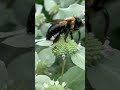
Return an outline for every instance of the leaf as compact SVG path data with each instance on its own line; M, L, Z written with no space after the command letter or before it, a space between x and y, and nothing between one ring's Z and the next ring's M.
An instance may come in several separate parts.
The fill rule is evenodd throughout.
M70 89L75 90L84 90L85 88L85 71L76 66L75 66L71 68L64 74L63 78L64 82L66 82L67 85Z
M25 29L20 29L22 30L18 30L10 32L0 32L0 38L5 38L11 36L17 35L25 33Z
M81 38L81 40L85 38L85 26L81 27L80 27L79 31L81 32L80 40ZM78 33L78 32L76 32L72 35L74 36L74 40L76 40L77 41L79 36Z
M81 5L85 6L85 1L83 0L81 3Z
M46 84L50 82L50 78L48 76L44 75L37 75L39 76L35 76L35 90L44 90L43 84L46 83Z
M47 49L44 49L38 53L38 56L41 61L41 62L45 64L49 67L55 62L55 57L50 48L45 48Z
M7 90L8 77L8 75L4 62L3 63L0 59L0 90Z
M35 53L35 70L36 70L38 63L41 61L38 57L38 55L36 51Z
M50 12L51 9L56 5L57 5L55 1L53 0L44 0L44 4L46 11Z
M87 76L89 81L92 86L93 87L97 90L118 90L120 87L120 51L115 49L112 49L110 52L110 48L109 48L106 53L103 54L106 54L102 61L103 62L99 64L95 67L88 68L87 72Z
M77 4L73 4L71 5L67 8L60 8L58 13L55 15L54 15L53 19L63 19L68 17L73 16L81 18L85 17L83 15L83 14L85 7L81 5Z
M33 51L25 53L21 55L20 55L17 57L9 64L7 69L8 69L9 78L15 80L16 81L20 81L24 80L28 82L27 83L31 84L34 79L34 78L35 65L34 64L35 60L33 56L35 55L33 52ZM31 78L32 76L33 78Z
M40 27L42 28L40 28L43 35L46 36L46 34L48 30L51 25L50 23L45 23Z
M66 8L70 6L69 5L73 4L76 0L60 0L60 5L62 8Z
M16 23L16 21L14 15L14 11L11 9L2 8L1 10L0 8L0 26L1 32L2 30L1 26L3 26L9 23ZM4 26L3 30L5 28Z
M84 26L80 28L81 36L81 41L84 37L85 39L85 26Z
M73 63L82 69L85 70L85 48L81 46L79 51L73 55L71 57Z
M13 8L14 14L16 14L12 16L16 17L18 22L23 25L26 25L26 21L27 21L30 10L31 9L34 2L35 1L29 0L15 0L15 1L12 6ZM24 6L24 10L23 8ZM9 19L8 18L8 20L9 20Z
M35 16L40 14L42 10L43 6L42 8L42 5L38 4L35 4L36 8L36 11Z
M36 44L36 45L41 46L49 46L53 44L53 42L48 40L45 39L47 38L43 38L43 39L38 40Z
M2 43L15 47L24 47L25 48L34 47L34 35L22 34L18 35L16 35L12 37L8 38L2 42Z

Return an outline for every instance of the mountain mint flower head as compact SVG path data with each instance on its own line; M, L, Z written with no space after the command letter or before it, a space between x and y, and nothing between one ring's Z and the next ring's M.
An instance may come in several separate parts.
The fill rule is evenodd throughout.
M59 81L55 81L51 80L49 83L45 83L43 84L44 90L65 90L66 83L64 81L61 86L59 83Z
M85 52L86 60L86 65L89 66L96 65L99 61L100 63L100 61L102 57L102 52L101 54L102 48L103 50L102 44L99 40L94 37L93 34L86 34L85 43L85 47L86 51L85 49L86 53Z
M77 52L79 47L79 46L73 39L72 41L70 37L68 37L65 42L64 37L65 36L60 36L60 39L55 43L51 46L52 50L53 53L57 56L62 56L64 58L63 56L67 55L71 55Z
M44 14L42 13L41 13L35 16L35 24L36 26L40 26L41 24L45 22L46 18Z

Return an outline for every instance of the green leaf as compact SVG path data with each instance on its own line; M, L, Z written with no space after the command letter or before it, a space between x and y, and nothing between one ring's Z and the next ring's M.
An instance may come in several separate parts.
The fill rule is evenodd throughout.
M60 0L60 6L64 8L70 7L68 6L72 4L77 0Z
M46 36L46 34L48 30L51 25L50 23L44 23L41 27L40 29L43 35Z
M37 75L39 76L35 76L35 90L44 90L43 84L46 83L46 84L50 82L50 78L48 76L44 75Z
M81 37L80 38L81 40L85 38L85 26L81 27L80 27L79 31L81 32ZM76 32L72 35L74 36L74 40L76 40L77 41L79 37L77 36L79 36L78 33L79 32Z
M84 26L80 28L81 36L81 41L84 37L85 39L85 26Z
M85 71L76 66L75 66L71 68L64 74L63 79L65 83L66 81L67 87L68 87L73 90L84 90L85 88Z
M16 35L12 37L8 38L2 42L2 43L15 47L24 47L25 48L34 47L34 35L22 34L18 35Z
M0 59L0 90L7 90L8 77L8 75L4 62L3 63Z
M59 6L57 4L54 0L44 0L44 5L47 12L48 10L49 14L53 14L57 12L59 10Z
M7 25L8 23L13 23L13 24L16 24L16 18L14 17L14 12L13 9L7 9L5 7L3 8L3 7L0 7L0 29L2 31L4 30L4 28L6 28L6 27L1 28L2 26ZM9 31L9 28L7 28L7 31ZM1 6L2 4L0 4ZM3 29L3 30L2 30Z
M71 5L67 8L60 8L58 13L55 15L54 15L53 19L63 19L68 17L73 16L81 18L85 17L83 15L83 14L85 7L81 5L77 4L73 4Z
M20 55L17 57L9 64L7 69L8 69L9 78L14 79L12 80L20 81L24 80L29 82L30 84L33 79L34 78L30 78L33 77L33 73L35 69L34 64L35 61L33 56L35 55L32 50L31 52L30 52L25 53L21 55Z
M38 40L36 44L36 45L41 46L49 46L53 44L53 42L48 40L45 39L47 38L43 38L43 39Z
M120 51L116 49L114 49L109 46L110 47L105 48L107 49L103 51L105 52L103 53L104 57L101 64L100 62L96 67L92 67L87 69L87 76L89 81L92 86L93 87L97 90L118 90L119 87L120 89L120 83L119 85L120 81Z
M38 4L34 5L36 6L36 13L35 14L37 15L41 13L43 7L41 6L43 5Z
M36 26L35 28L35 38L38 37L38 36L40 32L41 31L37 30Z
M81 46L78 52L71 56L72 62L79 67L84 70L85 70L85 48Z
M16 35L23 34L26 32L25 29L19 29L21 30L17 30L10 32L0 32L0 38L4 38Z
M41 61L38 57L38 55L36 51L35 53L35 70L36 70L38 63Z
M81 5L85 6L85 1L83 0L81 3Z
M50 48L45 48L47 49L43 49L40 53L39 51L38 56L41 61L41 62L45 64L49 67L55 62L55 57Z
M29 15L30 9L31 9L34 2L35 1L29 0L15 0L15 3L14 1L12 8L13 6L12 10L13 8L14 13L13 17L15 15L17 19L18 22L23 25L26 25L26 22L28 18L28 13ZM24 9L23 9L20 7L24 7ZM5 14L4 13L4 15L5 15ZM8 18L8 20L9 20L9 19Z

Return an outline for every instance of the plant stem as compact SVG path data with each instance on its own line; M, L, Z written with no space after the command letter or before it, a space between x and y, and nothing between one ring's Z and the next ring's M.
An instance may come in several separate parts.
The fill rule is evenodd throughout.
M66 61L64 58L62 65L62 69L61 76L60 84L62 84L63 80L64 71L66 62Z

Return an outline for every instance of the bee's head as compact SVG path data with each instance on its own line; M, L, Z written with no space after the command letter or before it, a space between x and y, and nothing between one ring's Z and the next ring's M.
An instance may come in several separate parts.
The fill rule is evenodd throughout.
M83 25L82 20L76 17L75 18L75 25L74 29L76 30L80 28L79 27Z

